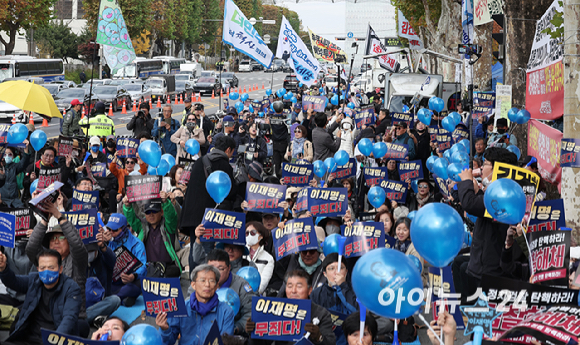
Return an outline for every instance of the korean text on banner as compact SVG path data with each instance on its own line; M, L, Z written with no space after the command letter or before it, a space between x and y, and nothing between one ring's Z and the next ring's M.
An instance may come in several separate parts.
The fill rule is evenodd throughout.
M329 176L331 176L335 179L339 181L343 179L352 178L354 178L356 173L356 167L357 163L356 158L350 158L347 164L340 166L338 166L335 172L329 174Z
M275 257L277 261L288 255L302 251L317 249L319 247L312 218L300 218L287 221L283 229L277 228L272 231L273 243L276 250Z
M384 224L381 222L356 222L349 226L341 225L342 235L346 237L344 253L345 258L358 257L363 255L369 251L377 248L381 248L385 246L385 241Z
M456 294L456 291L450 266L442 267L443 277L443 285L441 281L440 269L436 267L429 267L428 272L429 286L432 286L431 302L432 314L435 319L439 313L439 309L443 306L448 309L449 312L453 317L456 323L458 329L465 329L462 314L459 308L460 302L459 298L461 294ZM440 300L441 293L440 291L442 285L443 287L444 304Z
M88 209L77 211L68 212L64 212L64 213L71 224L76 228L79 233L81 239L85 245L91 243L98 242L96 238L98 231L97 209Z
M474 25L476 26L488 23L492 21L492 15L498 15L503 14L503 0L474 0Z
M237 245L246 245L245 234L245 227L246 217L245 213L241 213L214 209L206 208L201 224L204 226L205 230L204 234L200 237L200 241L205 242L219 242Z
M363 125L368 127L376 122L376 115L374 110L374 106L370 105L371 106L366 106L357 111L355 115L355 125L357 129L361 129Z
M390 180L384 179L386 180L381 181L379 186L385 190L386 196L389 200L398 202L399 203L405 203L407 194L407 183L405 182Z
M423 43L415 31L412 27L410 23L405 17L401 10L398 10L398 36L408 39L410 49L415 50L424 49Z
M571 231L567 230L551 230L549 231L538 231L530 233L528 241L529 245L532 272L531 283L540 283L543 285L568 287L568 274L570 255L570 249Z
M15 217L15 232L14 236L17 238L24 236L26 236L26 231L31 228L31 217L32 213L30 208L15 208L1 207L0 212L16 216Z
M149 277L142 279L141 283L146 314L153 317L162 312L166 313L168 318L175 317L185 317L188 315L179 278L156 278Z
M302 103L303 111L307 111L311 109L315 112L324 112L328 101L327 97L323 96L317 96L307 95L305 94L302 98Z
M223 41L258 62L265 67L269 68L273 59L273 54L256 30L243 13L232 0L226 0L224 7Z
M119 345L119 341L107 341L91 340L83 338L62 333L55 331L45 329L41 328L42 341L42 345L68 344L73 344L96 345Z
M563 133L538 121L532 119L528 123L528 148L527 146L528 155L536 157L539 173L543 179L553 184L557 184L559 191L561 180L562 170L560 166L561 141L563 137Z
M496 97L494 92L490 93L478 92L474 94L474 101L473 99L474 106L472 114L473 119L477 119L481 116L486 116L486 118L490 116L494 113L495 109L495 101Z
M76 211L80 210L93 208L98 209L99 207L99 191L80 191L75 189L73 192L72 207L72 211Z
M72 154L73 147L74 141L73 143L73 138L71 137L61 135L59 136L57 154L59 156L65 156L65 157L71 154Z
M269 339L279 341L297 341L305 335L304 327L311 319L311 301L307 299L292 299L254 296L252 299L252 312L251 319L255 324L255 329L251 335L251 339Z
M14 215L6 213L0 213L0 245L7 247L14 248L15 244L15 234L16 218Z
M279 213L284 212L284 208L279 206L280 202L285 200L287 186L253 182L247 182L246 191L246 200L248 204L246 211L250 211L266 213Z
M340 217L345 215L348 208L347 188L318 188L308 187L302 189L298 195L296 204L297 212L308 210L313 216Z
M398 163L398 170L400 177L400 181L406 181L407 179L412 180L421 179L424 177L423 174L422 164L421 160L413 160L415 161L403 162Z
M580 151L580 139L568 138L564 138L561 140L560 163L561 168L568 167L576 168L580 167L580 159L578 159L578 154Z
M531 212L527 232L530 233L538 231L547 231L558 230L563 227L566 227L565 211L563 199L556 199L554 200L548 200L536 201Z
M131 274L135 273L138 269L142 267L144 263L143 263L130 251L124 246L121 246L114 250L116 258L116 262L113 271L113 282L118 282L121 278L121 274Z
M365 55L377 54L388 53L387 49L382 42L375 32L369 24L367 38L366 42ZM389 55L382 55L377 58L381 67L395 73L399 71L400 65L398 61Z
M363 171L365 182L368 187L378 186L383 180L388 179L388 171L387 167L369 167L367 168L363 168Z
M330 62L334 62L335 58L338 56L344 57L343 61L348 61L348 55L338 46L327 39L315 34L308 28L309 36L311 41L311 45L313 50L314 57Z
M308 86L312 86L318 75L318 73L321 69L318 60L314 58L307 47L293 28L284 15L283 15L279 33L276 57L284 59L292 68L296 72L296 76L299 81Z
M303 187L308 186L309 182L312 178L313 174L313 164L298 164L282 163L282 179L284 180L284 184L295 187Z
M116 142L117 156L119 158L136 158L138 147L140 143L139 139L123 137L119 137Z
M61 175L61 167L55 168L40 168L39 171L37 190L42 191L47 187L55 182L60 181Z
M152 175L140 176L129 176L131 175L125 177L126 193L129 202L141 201L144 200L159 199L161 189L162 177L157 175L151 176Z

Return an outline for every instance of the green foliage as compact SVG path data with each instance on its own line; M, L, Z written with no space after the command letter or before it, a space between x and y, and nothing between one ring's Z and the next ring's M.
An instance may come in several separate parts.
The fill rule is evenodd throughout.
M65 69L65 80L70 80L76 82L74 83L80 84L81 82L79 75L80 75L81 70L67 71ZM92 70L90 69L84 69L85 74L86 76L86 80L90 80L93 76ZM95 69L94 73L94 77L98 79L98 69Z
M294 11L290 11L289 9L272 5L262 5L263 11L262 15L264 19L271 20L276 20L276 25L263 25L263 33L262 37L268 33L271 37L271 42L269 45L270 48L275 54L277 46L277 38L279 34L282 18L284 15L295 31L298 33L300 32L301 23L298 14ZM302 37L303 41L307 44L307 41L303 35Z
M57 23L50 23L46 26L35 30L34 35L35 40L41 50L48 54L53 58L58 58L67 60L69 58L78 59L78 49L79 37L71 31L71 29L61 21Z
M0 0L0 8L3 8L0 12L0 31L4 31L8 37L8 41L0 36L0 42L4 44L6 49L5 54L7 55L12 54L15 45L16 33L21 30L37 29L47 25L53 14L52 8L57 0Z
M550 22L554 26L552 27L548 27L541 31L543 33L549 34L552 39L563 39L564 31L564 21L563 12L556 11L556 12ZM560 6L563 6L563 1L559 1Z
M435 28L438 24L442 9L441 4L441 0L391 0L391 4L402 11L406 19L410 22L411 26L418 31L418 27L423 27L427 25L430 18L430 21ZM429 18L426 17L426 8L429 12Z

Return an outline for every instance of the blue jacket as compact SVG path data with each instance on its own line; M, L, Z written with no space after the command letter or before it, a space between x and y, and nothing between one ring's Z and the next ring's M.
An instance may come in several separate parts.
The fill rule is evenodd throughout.
M165 331L160 330L161 335L163 340L163 344L172 345L176 342L178 335L181 334L180 344L185 345L202 345L213 323L216 322L221 335L226 334L234 335L234 316L232 308L224 302L219 302L218 306L213 309L210 313L203 317L190 308L189 298L185 301L188 317L172 318L167 319L169 329Z
M180 122L174 119L171 119L171 126L169 131L164 127L159 128L159 122L162 120L158 118L159 119L155 119L152 131L151 132L152 137L156 138L159 137L163 149L163 153L168 153L175 157L177 156L177 145L171 141L171 137L180 127Z
M78 335L78 318L83 299L82 298L81 290L76 282L71 278L61 273L56 289L56 293L50 302L50 308L56 331L63 334ZM20 310L14 330L6 341L18 340L26 330L29 318L38 305L42 295L42 291L44 284L40 281L38 273L31 273L28 275L16 275L8 266L3 272L0 272L0 278L6 286L18 292L26 294L25 300Z
M118 240L113 239L109 243L109 248L114 252L118 247L124 246L134 255L140 260L143 265L134 272L138 275L138 279L141 279L145 277L147 273L147 269L146 264L147 264L146 253L145 247L142 241L137 238L129 232L125 237Z
M87 278L91 277L95 277L98 279L105 290L105 296L111 296L111 287L114 268L116 261L116 257L114 253L111 248L107 247L106 252L102 252L99 248L98 255L92 263L89 263L89 267L87 269Z
M416 156L415 149L414 141L410 137L409 135L406 131L405 133L394 138L392 142L395 144L403 144L408 145L408 154L409 160L414 160Z

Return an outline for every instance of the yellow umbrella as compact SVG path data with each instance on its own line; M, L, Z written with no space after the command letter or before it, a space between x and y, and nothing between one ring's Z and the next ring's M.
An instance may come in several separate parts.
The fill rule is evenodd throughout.
M0 100L15 106L26 111L30 111L50 117L62 118L62 115L57 107L51 94L47 89L40 85L21 80L0 83Z

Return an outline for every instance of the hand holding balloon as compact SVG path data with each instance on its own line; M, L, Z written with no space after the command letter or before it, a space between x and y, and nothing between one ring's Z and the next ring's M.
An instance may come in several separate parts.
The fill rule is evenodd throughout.
M454 339L456 332L457 326L455 321L452 315L451 315L446 311L439 314L437 320L431 320L430 324L435 332L439 333L443 329L444 340L446 345L454 343ZM433 333L429 329L428 333L429 337L433 344L438 344L439 342Z

